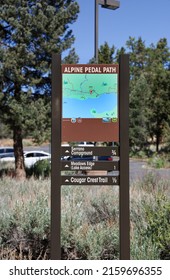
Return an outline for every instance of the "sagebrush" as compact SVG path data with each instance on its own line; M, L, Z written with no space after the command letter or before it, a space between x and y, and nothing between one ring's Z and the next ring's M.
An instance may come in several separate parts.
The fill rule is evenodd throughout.
M61 251L62 259L119 259L119 191L118 187L106 186L62 186L61 199ZM50 259L50 218L51 214L50 207L50 179L34 179L33 177L28 180L22 181L17 181L13 178L7 177L5 175L1 178L0 185L0 259L28 259L32 260L41 259ZM170 245L170 193L169 182L155 177L150 173L144 180L133 183L130 188L131 204L131 259L170 259L169 251Z

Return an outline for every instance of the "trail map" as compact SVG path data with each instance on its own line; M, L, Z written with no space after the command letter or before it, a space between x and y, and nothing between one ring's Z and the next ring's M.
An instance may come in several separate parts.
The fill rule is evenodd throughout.
M65 118L77 119L78 118L101 118L105 121L119 118L118 117L117 100L118 100L117 93L118 93L117 84L118 74L63 74L62 86L63 90L63 100L62 117Z

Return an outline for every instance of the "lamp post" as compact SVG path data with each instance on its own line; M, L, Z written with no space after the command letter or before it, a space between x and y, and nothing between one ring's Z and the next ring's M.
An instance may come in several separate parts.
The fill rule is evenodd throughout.
M120 156L119 179L119 225L119 229L120 259L123 260L130 260L130 223L129 200L129 149L128 142L129 144L128 125L128 114L129 116L128 105L129 74L129 59L127 55L121 55L119 58L119 104L119 130ZM94 55L96 64L98 62L98 6L99 4L104 8L115 10L120 7L120 1L110 0L95 0L95 34L94 38L95 44L95 51Z
M104 8L111 9L111 10L115 10L119 8L120 7L120 3L119 1L111 0L95 0L95 41L94 39L95 43L95 52L94 56L95 58L95 62L98 63L98 5L100 5Z

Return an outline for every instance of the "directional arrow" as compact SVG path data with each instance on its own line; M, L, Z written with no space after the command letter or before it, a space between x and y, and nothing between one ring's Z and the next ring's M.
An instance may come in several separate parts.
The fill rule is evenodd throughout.
M69 168L69 165L65 165L65 168Z
M65 153L69 153L69 150L66 150Z
M67 183L69 183L69 180L67 179L64 181Z

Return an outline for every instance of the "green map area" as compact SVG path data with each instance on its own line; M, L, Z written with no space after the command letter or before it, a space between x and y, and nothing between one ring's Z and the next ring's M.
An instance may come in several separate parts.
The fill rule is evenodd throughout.
M117 93L117 74L68 74L64 74L64 82L63 80L64 86L64 97L68 97L72 98L81 99L96 98L100 96L101 94L106 93L113 93L113 92Z
M63 117L66 118L117 118L117 94L118 88L117 82L118 78L117 74L63 74Z

